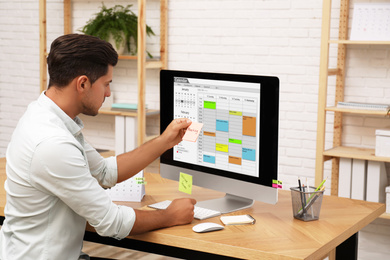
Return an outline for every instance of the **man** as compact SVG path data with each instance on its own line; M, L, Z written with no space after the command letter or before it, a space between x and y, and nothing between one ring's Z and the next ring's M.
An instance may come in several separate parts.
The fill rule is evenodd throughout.
M6 153L7 163L6 167L7 179L5 186L7 197L7 203L5 209L5 220L0 233L0 259L35 259L78 259L81 250L86 221L95 228L100 235L121 239L130 234L136 234L160 228L190 223L193 219L193 211L196 201L192 199L176 199L165 211L145 211L114 205L102 187L110 187L133 176L162 154L166 150L180 142L186 128L192 123L188 120L181 119L173 120L162 135L132 151L118 156L104 159L85 141L81 132L83 125L77 115L82 114L95 116L105 99L110 96L110 85L113 75L113 69L119 57L110 44L95 37L75 34L58 37L52 44L47 61L50 78L48 89L38 99L30 105L16 127Z

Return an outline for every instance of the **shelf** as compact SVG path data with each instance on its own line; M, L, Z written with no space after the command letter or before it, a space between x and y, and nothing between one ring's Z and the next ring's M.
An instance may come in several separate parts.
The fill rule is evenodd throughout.
M359 45L390 45L390 41L366 41L348 40L329 40L329 43L342 44Z
M334 157L339 158L347 158L358 159L376 161L386 162L390 162L390 157L383 157L375 156L375 149L364 148L350 147L343 146L339 146L324 151L322 156L325 156L327 161L328 160L334 158Z
M107 115L122 116L137 117L138 115L138 114L137 110L122 111L120 110L114 110L110 108L102 108L99 110L99 114ZM159 114L160 113L159 110L147 109L146 112L146 116L155 115Z
M162 60L158 59L153 59L153 58L151 59L147 59L145 62L145 68L148 69L160 69L164 67L164 64ZM118 58L120 60L138 60L138 56L124 55L119 55Z
M388 116L388 115L387 111L379 110L363 110L346 108L328 107L324 109L327 111L337 112L354 114L367 115L384 116L384 117Z
M118 59L123 60L137 60L138 58L138 56L128 55L118 55Z

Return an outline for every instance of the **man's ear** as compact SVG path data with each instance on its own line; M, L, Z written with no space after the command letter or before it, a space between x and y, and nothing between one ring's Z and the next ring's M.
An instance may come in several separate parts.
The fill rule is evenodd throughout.
M90 83L88 77L85 75L81 75L83 76L79 76L76 81L76 85L77 91L82 92L86 89L86 87L90 85Z

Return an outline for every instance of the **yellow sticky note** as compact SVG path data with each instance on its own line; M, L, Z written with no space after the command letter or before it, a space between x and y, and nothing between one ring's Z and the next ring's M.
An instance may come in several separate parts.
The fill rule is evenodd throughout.
M179 191L190 194L192 193L192 184L193 178L192 180L192 175L187 174L180 172L179 187Z

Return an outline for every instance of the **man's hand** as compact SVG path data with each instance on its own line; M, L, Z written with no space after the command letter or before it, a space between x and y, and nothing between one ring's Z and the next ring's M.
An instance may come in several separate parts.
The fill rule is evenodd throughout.
M174 199L167 209L163 210L134 210L136 214L136 220L132 229L129 235L133 235L142 233L161 228L169 227L178 225L182 225L191 223L194 218L194 206L196 203L195 199L188 198Z
M186 130L191 124L191 120L187 119L175 119L170 123L162 134L156 138L150 141L145 143L134 150L117 156L118 174L118 182L121 182L130 178L143 169L154 160L167 150L171 148L180 142L181 142Z
M191 223L194 218L194 206L196 203L196 199L191 199L184 198L180 199L176 199L172 201L172 202L165 211L167 215L172 216L169 218L172 222L171 226L177 225L181 225Z
M167 149L169 149L181 142L186 130L191 124L191 120L184 118L180 118L182 119L174 119L167 127L161 135L160 138L164 140L164 143L168 145Z

